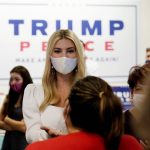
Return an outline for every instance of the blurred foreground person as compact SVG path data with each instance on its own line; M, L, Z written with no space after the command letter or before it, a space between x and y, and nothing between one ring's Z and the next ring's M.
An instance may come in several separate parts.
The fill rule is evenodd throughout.
M149 75L146 81L147 81L147 86L145 88L145 96L142 106L141 113L139 121L139 127L137 127L137 129L139 132L139 134L146 140L142 143L144 146L145 150L150 150L150 73Z
M125 128L124 133L127 134L134 136L144 147L143 143L145 143L145 139L138 133L136 128L135 127L136 124L136 127L139 120L143 107L144 98L145 94L145 87L149 84L147 84L146 80L149 75L150 71L150 64L145 64L142 66L133 66L130 70L128 79L128 83L131 91L131 96L130 96L133 107L130 109L126 111L125 111L124 115L125 119L124 126Z
M25 150L51 150L49 149L56 150L142 150L141 146L134 137L126 135L122 135L123 129L123 124L122 109L120 99L116 96L114 94L110 86L103 80L99 78L92 76L88 76L76 82L73 86L70 94L68 98L69 103L64 112L64 116L69 133L68 135L64 135L47 140L39 142L34 143L28 146Z

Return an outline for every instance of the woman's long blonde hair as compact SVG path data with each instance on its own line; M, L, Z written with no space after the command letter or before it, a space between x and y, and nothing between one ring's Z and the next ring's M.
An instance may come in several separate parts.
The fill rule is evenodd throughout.
M66 30L59 30L53 33L48 42L47 52L46 53L46 57L45 68L42 80L42 84L44 91L44 100L40 107L40 111L42 111L50 104L54 105L58 103L59 99L58 98L59 96L57 90L56 83L57 79L56 76L56 72L52 67L52 66L51 62L50 57L53 51L55 45L57 41L64 38L69 39L73 42L76 48L78 63L77 61L77 66L73 73L74 75L73 79L72 84L79 79L83 78L85 75L85 64L84 60L85 60L83 53L84 47L83 49L83 45L76 35L70 30L64 29Z

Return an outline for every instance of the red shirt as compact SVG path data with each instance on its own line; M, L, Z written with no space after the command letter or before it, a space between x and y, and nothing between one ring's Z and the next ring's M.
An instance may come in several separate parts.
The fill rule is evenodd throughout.
M77 132L75 133L69 134L64 136L60 136L55 138L53 138L43 141L33 143L27 146L26 150L106 150L105 147L103 138L98 135L85 132ZM119 150L143 150L137 140L133 137L128 135L123 135L120 143Z

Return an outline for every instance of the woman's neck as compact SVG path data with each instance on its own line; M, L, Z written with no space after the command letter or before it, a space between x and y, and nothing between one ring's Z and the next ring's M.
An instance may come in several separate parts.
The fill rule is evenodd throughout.
M73 133L82 131L80 129L73 126L69 116L66 118L66 124L68 131L68 133Z
M74 133L82 131L81 130L76 128L72 126L73 127L68 127L68 133Z
M62 75L64 74L57 73L57 85L60 86L65 84L66 86L67 84L70 85L72 84L73 76L72 74Z
M65 103L68 97L70 90L70 89L72 85L72 74L65 75L59 74L57 74L57 89L60 100L58 104L57 105L61 107L64 107L65 105Z

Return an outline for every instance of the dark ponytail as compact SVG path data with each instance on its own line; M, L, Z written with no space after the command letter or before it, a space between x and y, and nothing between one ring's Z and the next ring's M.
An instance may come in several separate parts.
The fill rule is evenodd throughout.
M72 88L71 92L69 96L70 111L69 113L72 124L76 127L88 132L90 132L98 134L104 138L107 150L117 150L119 145L121 136L123 131L123 125L122 110L121 103L120 99L116 96L114 94L111 87L110 87L108 83L101 79L97 77L92 76L88 76L76 82L75 84Z

